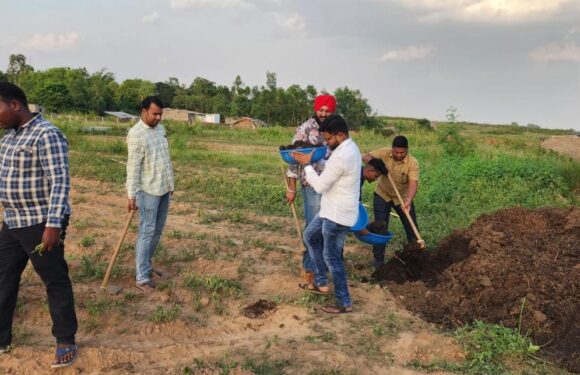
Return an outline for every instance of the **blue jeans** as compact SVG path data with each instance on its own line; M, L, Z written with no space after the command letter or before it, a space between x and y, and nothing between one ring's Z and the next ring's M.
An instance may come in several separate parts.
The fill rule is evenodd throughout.
M382 197L375 193L374 192L373 203L374 218L375 222L384 220L388 229L391 208L395 210L400 218L406 234L406 236L409 242L415 242L417 239L403 210L401 205L394 205L393 201L386 202ZM375 268L381 266L384 262L386 245L373 245L374 264ZM416 227L418 228L414 204L412 201L409 213Z
M155 250L159 243L160 239L166 220L168 212L170 200L170 192L161 196L157 196L146 193L140 190L136 196L136 202L139 209L140 219L139 230L136 245L136 280L138 284L146 283L150 281L152 268L152 258Z
M304 206L304 216L305 222L304 229L306 229L310 223L319 212L320 208L321 194L317 193L312 187L308 186L302 186L301 192L302 191ZM303 269L307 272L315 272L315 263L313 259L310 255L307 247L305 243L305 249L303 255Z
M308 248L310 255L315 261L316 268L315 273L315 286L321 286L328 285L327 272L330 271L333 280L337 305L344 307L350 307L351 303L348 288L346 271L343 262L341 254L344 243L348 232L350 228L336 223L328 219L322 218L317 214L307 227L304 233L304 239Z

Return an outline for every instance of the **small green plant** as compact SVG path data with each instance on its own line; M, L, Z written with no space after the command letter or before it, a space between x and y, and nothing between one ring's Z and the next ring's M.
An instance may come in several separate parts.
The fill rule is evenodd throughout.
M154 323L168 323L174 321L179 316L180 310L180 306L176 304L169 308L166 308L162 306L158 306L152 315L149 320Z
M463 346L467 354L465 361L461 366L464 371L470 374L483 374L487 375L498 374L504 374L506 370L504 360L508 357L531 358L536 359L535 353L539 350L539 346L534 345L527 335L523 336L514 329L505 327L498 324L488 324L480 321L477 321L456 331L455 336Z
M95 240L93 236L86 236L81 239L80 243L82 247L87 248L95 244Z

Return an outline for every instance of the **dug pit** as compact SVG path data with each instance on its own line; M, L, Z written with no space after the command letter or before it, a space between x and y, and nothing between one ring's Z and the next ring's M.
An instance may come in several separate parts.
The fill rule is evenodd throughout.
M468 229L454 232L440 243L436 249L427 252L409 251L399 253L373 275L374 279L389 289L406 308L417 313L425 319L446 328L459 327L476 320L500 324L517 329L521 323L521 333L529 332L534 342L542 347L542 355L574 372L580 372L580 208L565 209L545 208L531 210L517 207L479 217Z

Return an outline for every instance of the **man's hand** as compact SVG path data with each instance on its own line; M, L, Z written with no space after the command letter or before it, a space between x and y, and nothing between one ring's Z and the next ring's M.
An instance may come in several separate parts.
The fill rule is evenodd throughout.
M308 154L306 154L298 152L292 152L290 153L291 157L295 159L300 165L307 165L311 163L311 159L314 152L315 151L313 151Z
M129 212L132 211L137 211L138 209L137 205L136 204L136 199L134 198L129 198L127 207Z
M286 197L288 204L292 204L294 201L296 196L296 192L294 191L286 191Z
M42 247L43 251L50 251L58 245L60 240L60 234L61 228L45 227L42 238Z
M403 207L406 212L410 212L411 204L412 204L412 200L405 200Z

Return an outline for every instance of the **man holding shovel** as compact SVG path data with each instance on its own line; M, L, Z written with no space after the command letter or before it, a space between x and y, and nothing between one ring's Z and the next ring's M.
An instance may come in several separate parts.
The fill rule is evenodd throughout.
M390 211L393 207L400 218L410 245L416 244L418 239L415 235L412 227L403 209L409 213L416 227L417 223L413 199L417 191L419 178L419 165L416 159L408 153L408 139L401 135L393 138L392 148L383 148L363 155L363 162L368 162L373 158L377 158L383 161L388 171L388 175L381 175L374 194L373 203L374 218L375 224L384 223L388 229ZM386 245L373 245L374 265L378 269L384 262ZM394 182L396 188L400 193L404 201L399 201L397 193L390 180Z
M46 287L50 316L52 320L52 334L56 337L57 346L52 368L69 366L75 361L77 354L75 339L77 324L72 286L64 253L64 240L71 210L68 201L70 186L68 148L68 143L61 131L43 118L41 114L30 112L24 92L17 86L7 82L0 82L0 127L6 130L0 142L0 200L4 208L4 218L0 234L0 353L7 353L11 350L13 316L16 305L21 276L29 259Z
M141 105L141 120L130 129L127 138L128 151L127 174L126 186L128 195L128 211L134 211L139 210L140 220L138 235L136 245L136 286L140 291L149 292L154 291L155 285L151 278L153 273L162 274L152 268L152 258L155 250L158 245L167 217L171 195L174 190L174 178L167 138L164 127L160 123L163 111L163 105L158 97L151 96L144 99Z
M293 144L297 142L306 142L316 146L324 145L325 141L319 129L321 123L336 110L336 101L334 96L325 94L315 98L314 105L315 114L298 127L292 141ZM296 190L297 180L300 179L301 190L303 199L305 227L305 229L320 210L320 205L321 195L312 188L307 181L305 176L304 167L293 165L287 170L288 183L289 181L286 197L289 204L293 203L296 197ZM303 254L303 267L306 284L313 282L314 276L315 265L306 248ZM325 162L324 159L311 165L318 175L323 171Z

